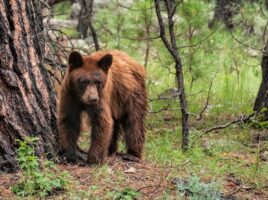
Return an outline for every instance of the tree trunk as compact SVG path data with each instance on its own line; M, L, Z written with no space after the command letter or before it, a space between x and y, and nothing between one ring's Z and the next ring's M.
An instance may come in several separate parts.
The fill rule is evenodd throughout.
M161 0L155 0L155 7L159 25L160 31L160 36L164 44L173 58L175 62L175 68L176 72L177 84L179 96L180 105L182 120L182 150L184 151L188 150L189 146L189 121L188 106L186 97L184 84L183 69L182 64L178 50L174 29L174 24L173 17L176 11L176 7L173 0L164 0L166 11L167 9L168 21L168 30L166 34L165 26L163 18L161 14L160 4ZM167 34L169 35L170 41L168 39Z
M46 69L42 63L43 60L45 43L42 20L40 12L39 0L29 0L25 1L15 0L0 0L0 79L0 171L13 171L17 169L16 153L17 145L16 139L22 139L26 136L34 136L39 138L37 152L39 155L45 153L51 153L48 155L53 156L58 150L56 143L56 119L55 115L56 103L56 96Z
M81 10L80 16L77 28L77 30L84 39L88 36L88 29L90 30L95 48L96 51L100 50L99 44L96 31L92 23L93 7L94 0L81 0L80 4L81 4L82 9Z
M215 22L219 21L223 22L228 29L232 29L234 26L233 21L232 23L233 18L238 12L242 2L240 1L242 0L216 0L216 4L214 12L214 16L211 22L209 22L209 28L212 28Z
M263 54L261 66L262 70L262 80L260 88L256 99L254 107L254 111L258 111L262 109L263 108L268 108L268 41L267 39L266 45L264 49ZM266 112L266 115L268 115L268 112Z

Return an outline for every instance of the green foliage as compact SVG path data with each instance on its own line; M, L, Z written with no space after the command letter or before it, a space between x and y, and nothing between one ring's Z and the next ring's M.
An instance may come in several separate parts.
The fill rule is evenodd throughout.
M138 198L140 194L140 193L135 190L134 190L131 188L125 188L125 189L121 191L117 191L113 192L113 199L116 200L133 200Z
M267 129L268 127L268 123L267 119L268 113L268 109L266 108L262 108L260 112L258 113L256 117L252 119L250 123L253 128L263 130L263 129Z
M61 31L63 32L69 37L73 39L75 38L79 38L79 33L75 30L72 28L62 28Z
M67 183L67 173L60 173L53 162L46 160L42 160L35 155L35 150L38 146L37 147L38 138L26 137L24 141L18 140L19 144L18 153L18 157L17 157L21 171L20 176L20 180L17 184L12 187L12 190L16 195L24 197L29 196L36 196L43 197L51 194L57 190L63 190Z
M195 175L190 177L189 182L185 183L187 182L177 180L176 183L177 190L180 196L184 196L185 194L189 195L191 200L220 200L221 198L221 193L219 192L219 188L217 183L215 182L205 183L201 182L199 177Z
M56 18L61 19L68 19L70 15L71 7L71 2L70 0L66 0L66 1L61 2L57 4L54 6L53 7L52 12L55 16Z
M256 182L256 184L261 185L267 181L267 177L261 176L261 174L266 174L268 171L268 165L264 162L258 163L258 171L256 171L256 166L258 162L258 149L248 147L251 143L252 137L249 129L245 127L242 129L238 127L232 127L222 130L221 134L204 136L203 139L195 144L191 144L191 148L187 153L183 153L180 149L181 141L180 130L166 128L162 128L161 130L154 129L154 131L148 131L145 153L145 160L156 163L164 167L172 166L176 166L177 170L174 170L173 175L183 177L186 175L191 177L191 174L195 174L201 177L222 177L228 174L233 174L245 182ZM198 135L201 133L193 131L189 134L193 137Z
M268 121L267 120L263 121L259 121L256 119L255 119L251 121L252 128L253 127L257 129L267 129L268 127Z
M203 14L205 13L203 12L207 12L207 6L204 2L200 1L190 0L188 0L183 3L182 2L181 11L181 15L184 19L187 25L192 27L199 28L203 28L204 22L205 24L208 19L208 16Z

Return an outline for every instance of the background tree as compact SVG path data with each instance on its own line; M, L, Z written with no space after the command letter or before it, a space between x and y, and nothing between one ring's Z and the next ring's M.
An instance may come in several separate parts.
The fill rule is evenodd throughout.
M267 39L266 45L264 49L263 54L261 66L262 70L262 80L258 94L254 105L254 111L258 111L262 109L263 108L268 108L268 41ZM268 116L265 117L268 119ZM267 111L266 114L267 116Z
M178 48L176 43L176 39L174 29L174 23L173 18L176 11L176 9L177 5L172 1L168 0L164 0L164 4L167 11L168 19L168 31L166 34L165 26L161 12L160 7L160 2L162 1L156 0L155 1L155 7L160 29L160 36L164 44L168 50L175 62L175 67L177 82L178 92L180 103L180 107L182 120L182 149L186 151L189 147L189 123L188 118L189 118L187 102L185 92L185 90L183 72L182 63L179 55ZM167 33L170 40L171 41L168 40L167 35Z
M228 29L232 29L234 26L233 21L232 21L234 16L238 13L242 2L241 0L216 0L216 5L214 11L214 15L212 21L209 22L209 27L211 28L214 24L215 22L219 21L223 22Z
M77 28L77 30L83 38L86 38L89 34L88 30L89 31L90 30L92 36L96 51L100 49L96 31L92 23L93 7L94 0L93 2L93 0L87 1L89 0L81 0L80 5L81 3L81 9L80 16Z
M56 143L56 119L55 115L56 105L56 96L47 71L42 62L44 58L45 50L45 43L43 27L39 1L34 0L22 1L17 0L9 1L0 0L0 53L1 57L0 62L0 170L9 171L16 169L17 163L15 159L17 144L15 139L22 139L28 135L33 135L39 138L37 154L49 153L54 155L58 150Z

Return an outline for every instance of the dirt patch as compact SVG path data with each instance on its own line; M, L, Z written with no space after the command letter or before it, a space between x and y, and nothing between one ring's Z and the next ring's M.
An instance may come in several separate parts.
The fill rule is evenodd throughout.
M135 162L123 161L119 156L115 156L107 158L107 163L103 166L89 166L67 165L61 164L56 166L62 171L66 171L72 176L72 180L74 180L77 189L81 190L88 191L90 187L95 186L99 187L94 193L94 195L102 197L103 196L107 196L107 193L119 189L130 188L139 192L141 195L139 199L156 199L156 197L162 196L163 192L167 187L168 184L167 177L169 173L169 170L160 167L148 162L144 161L138 162L140 163ZM15 197L12 192L11 188L18 180L18 176L15 174L0 174L0 199L14 199ZM48 197L53 199L61 196Z
M11 174L0 174L0 199L12 199L14 196L11 190L12 185L13 185L18 181L18 177L17 174L13 173Z
M87 188L96 185L101 186L105 188L96 193L96 195L101 196L106 196L102 192L112 191L118 188L131 188L141 193L141 199L154 199L162 195L163 191L166 189L168 184L167 177L169 173L169 170L160 167L148 162L144 161L138 163L136 162L122 161L121 157L115 156L107 158L107 162L106 175L96 175L96 168L99 166L91 167L83 167L75 165L60 165L60 169L69 171L75 179L79 181L80 184ZM115 184L108 184L113 183Z

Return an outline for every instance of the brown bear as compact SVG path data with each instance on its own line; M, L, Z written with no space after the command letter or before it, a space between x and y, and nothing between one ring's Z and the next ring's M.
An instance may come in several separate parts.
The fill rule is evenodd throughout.
M144 123L147 107L147 95L145 81L145 69L133 59L123 52L116 50L110 51L99 51L90 55L84 56L77 52L72 52L69 57L69 67L62 84L57 114L58 118L57 123L59 134L59 142L65 158L70 161L76 161L76 152L77 142L80 132L80 115L83 110L89 115L92 133L91 134L91 145L88 151L88 164L102 163L107 153L110 155L116 153L118 140L120 135L120 130L123 130L128 154L141 160L145 136Z

